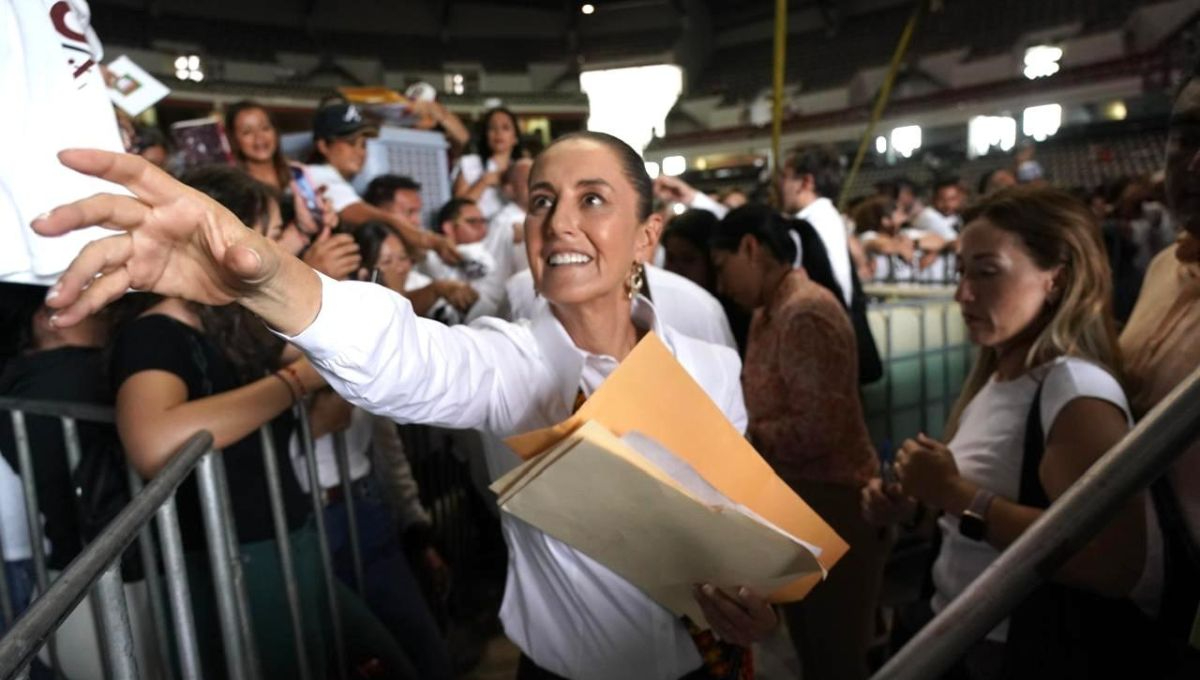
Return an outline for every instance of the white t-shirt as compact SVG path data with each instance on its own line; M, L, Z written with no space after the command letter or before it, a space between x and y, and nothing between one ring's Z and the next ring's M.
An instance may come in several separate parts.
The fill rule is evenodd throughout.
M872 256L874 261L874 282L908 282L914 280L914 272L916 268L912 263L905 261L902 257L895 255L876 254ZM869 231L861 234L859 238L864 247L881 236L876 231Z
M526 217L526 212L513 202L508 202L489 220L488 237L497 252L497 258L500 259L499 249L506 249L511 274L528 268L528 259L524 243L513 243L513 236L516 225L523 225Z
M948 445L962 476L1004 498L1015 501L1019 496L1026 422L1037 388L1037 380L1044 375L1040 411L1044 435L1048 436L1061 410L1075 399L1086 397L1107 401L1118 407L1131 423L1130 409L1120 383L1103 368L1083 359L1063 357L1011 381L990 380L971 401L963 412L957 433ZM931 603L935 611L940 611L984 571L1000 554L987 541L976 541L960 535L957 517L945 513L939 520L943 543L933 567L933 578L936 590ZM1146 570L1130 598L1147 610L1155 609L1154 599L1161 579L1161 539L1151 505L1147 503L1147 549ZM988 634L988 639L999 642L1007 640L1007 619Z
M92 228L49 239L35 234L28 225L39 215L55 207L98 193L128 194L122 187L69 170L58 161L56 153L65 148L96 148L119 152L124 150L110 97L98 67L104 52L90 24L90 10L85 0L23 0L0 2L0 83L6 99L0 110L0 127L5 133L6 149L0 156L0 250L0 279L38 283L47 282L61 273L87 242L112 235L110 230Z
M332 165L326 164L319 164L305 166L311 180L317 189L322 186L326 187L325 197L329 200L335 212L340 213L347 207L362 200L352 187Z
M932 206L926 206L911 223L911 229L922 232L931 233L936 235L947 241L957 240L958 236L958 228L961 223L961 218L956 215L946 216Z
M373 427L373 416L360 408L354 408L351 413L350 425L344 432L348 463L351 480L357 480L367 475L372 470L368 452L372 443ZM339 485L341 481L334 442L335 434L327 434L314 441L314 451L317 460L318 476L321 487L325 489ZM307 494L309 490L307 461L303 458L303 450L300 444L300 431L292 434L289 445L289 453L299 485Z
M4 458L0 456L0 539L0 556L4 562L29 559L32 555L24 493L21 480Z
M473 185L487 172L493 172L498 168L493 159L488 159L485 165L478 154L468 154L461 157L451 172L451 183L456 182L460 174L468 186ZM485 219L490 219L499 212L504 203L499 188L495 186L488 186L482 193L476 204Z

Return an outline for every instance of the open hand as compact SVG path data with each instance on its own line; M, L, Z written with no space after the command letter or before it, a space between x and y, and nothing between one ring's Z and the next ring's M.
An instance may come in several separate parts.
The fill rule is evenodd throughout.
M261 287L279 271L284 255L268 239L242 224L232 213L206 195L182 184L140 156L86 149L60 151L59 160L69 168L128 187L134 196L99 194L57 208L33 221L34 232L51 237L97 224L123 232L86 245L47 295L47 304L57 311L51 322L61 327L73 325L117 298L130 288L209 305L225 305Z

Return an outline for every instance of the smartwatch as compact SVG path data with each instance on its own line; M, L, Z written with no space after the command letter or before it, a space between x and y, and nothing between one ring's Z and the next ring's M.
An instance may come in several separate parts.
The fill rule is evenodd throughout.
M995 497L994 493L981 488L976 493L967 509L963 511L959 519L959 531L963 536L972 540L981 541L985 539L987 527L987 513L990 506Z

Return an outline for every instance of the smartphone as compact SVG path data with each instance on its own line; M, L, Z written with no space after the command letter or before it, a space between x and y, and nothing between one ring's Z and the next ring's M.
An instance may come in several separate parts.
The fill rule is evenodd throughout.
M294 166L290 166L291 173L301 197L313 218L313 219L319 230L323 222L323 217L317 197L315 189L310 182L308 177L302 168Z
M880 464L881 475L885 488L898 482L895 473L893 465L895 455L895 451L890 440L886 440L878 447L878 456Z

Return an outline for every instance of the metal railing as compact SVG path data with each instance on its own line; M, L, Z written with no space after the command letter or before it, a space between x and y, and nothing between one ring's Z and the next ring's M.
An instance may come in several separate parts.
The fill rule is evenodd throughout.
M873 676L873 680L922 680L939 677L958 661L971 646L1007 617L1041 582L1051 577L1077 550L1093 537L1128 499L1164 474L1178 455L1200 435L1200 369L1196 370L1170 393L1119 443L1098 460L972 583L914 637Z
M0 678L27 672L28 665L40 647L92 588L101 621L102 641L106 664L111 678L140 678L133 648L133 639L120 574L119 557L156 513L175 529L166 533L164 543L167 553L182 554L182 544L174 514L173 493L202 457L211 452L212 438L205 432L195 434L178 450L167 465L112 521L102 535L88 545L71 563L61 577L48 586L20 617L0 641ZM190 600L171 597L174 608L190 608ZM198 667L191 673L185 668L185 678L200 678ZM194 634L190 642L195 645Z
M136 535L139 540L143 571L146 579L155 639L166 679L176 677L173 658L185 680L199 680L203 675L181 533L173 493L194 467L209 561L215 588L218 619L228 678L254 680L262 677L252 626L223 458L211 449L212 439L205 432L194 435L144 488L139 475L127 467L131 501L53 583L46 563L45 540L37 494L36 475L25 416L58 417L62 423L68 467L74 473L82 454L77 422L113 424L113 409L86 404L35 401L0 397L0 411L10 412L24 494L33 563L39 594L18 618L6 579L0 576L0 614L11 629L0 641L0 678L23 677L34 654L48 640L49 663L56 677L63 677L53 634L89 590L106 672L110 678L140 678L120 575L120 556ZM267 489L301 678L321 677L325 670L308 668L301 608L276 451L269 424L260 429ZM306 460L312 507L317 528L322 570L330 612L339 612L314 445L303 404L296 408L303 456ZM362 564L344 433L337 433L334 446L347 512L358 589L363 589ZM348 669L340 617L331 617L339 668L343 679ZM162 575L149 522L157 514ZM163 601L163 573L170 613Z

